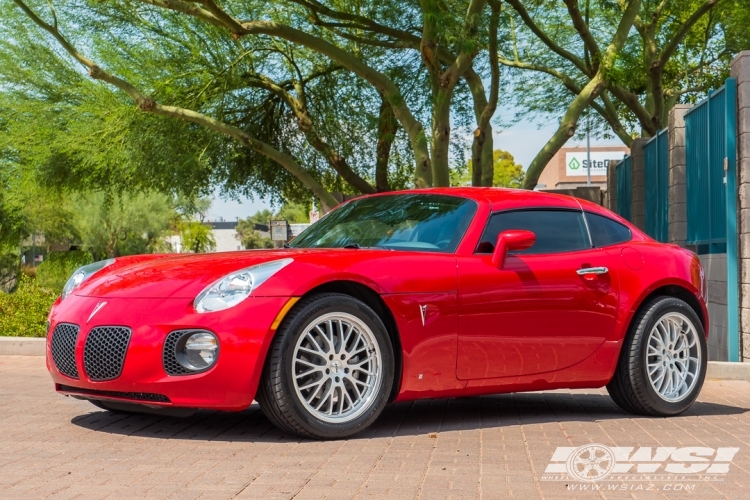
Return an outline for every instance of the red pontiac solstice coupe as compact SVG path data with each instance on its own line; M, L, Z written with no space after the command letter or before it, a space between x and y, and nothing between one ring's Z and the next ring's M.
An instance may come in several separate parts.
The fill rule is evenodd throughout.
M697 256L679 247L657 243L627 222L596 205L570 197L525 191L485 188L423 189L365 197L343 204L306 230L285 249L194 255L152 255L111 259L80 268L73 274L51 312L47 349L48 367L59 393L86 399L106 410L159 412L170 415L187 414L199 408L242 411L256 399L267 417L280 428L307 437L334 438L349 436L371 425L389 401L567 388L607 388L617 405L626 411L650 415L673 415L684 411L696 400L705 376L707 323L704 274Z

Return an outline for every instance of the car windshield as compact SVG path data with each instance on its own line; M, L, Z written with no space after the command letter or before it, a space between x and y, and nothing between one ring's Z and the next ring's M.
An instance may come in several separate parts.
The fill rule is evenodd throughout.
M373 248L441 252L454 252L476 211L477 204L469 199L452 196L427 194L404 194L370 197L352 201L328 214L299 235L289 246L296 248Z

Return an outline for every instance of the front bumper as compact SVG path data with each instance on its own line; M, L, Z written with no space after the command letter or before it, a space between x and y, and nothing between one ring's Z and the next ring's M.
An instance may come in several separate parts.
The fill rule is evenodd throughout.
M47 342L47 366L58 392L89 398L147 404L153 406L169 406L226 410L243 410L252 403L260 378L265 357L273 334L272 325L289 298L285 297L250 297L236 307L213 313L198 314L193 310L192 301L187 299L140 299L83 297L72 295L55 306L50 315L50 327ZM164 342L169 332L188 329L205 329L217 335L221 347L217 363L210 370L197 374L170 376L165 371L162 358ZM91 381L84 365L84 347L88 333L94 328L102 326L123 326L132 329L120 375L116 379L105 381ZM53 359L51 345L56 326L62 323L76 325L80 328L75 343L75 361L79 379L68 377L59 371Z

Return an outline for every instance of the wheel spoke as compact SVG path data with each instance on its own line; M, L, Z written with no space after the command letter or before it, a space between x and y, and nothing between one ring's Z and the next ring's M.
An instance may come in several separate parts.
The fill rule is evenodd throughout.
M692 322L683 314L676 312L668 312L657 321L645 340L646 348L645 371L652 387L660 397L668 401L679 401L692 391L697 381L700 368L700 356L704 355L699 344L698 334Z
M345 313L327 313L312 321L296 342L293 354L293 385L301 403L312 416L329 423L346 422L357 417L376 401L375 397L381 384L383 363L377 337L358 317Z
M296 364L297 363L301 363L308 366L312 367L316 369L322 368L322 365L319 365L315 364L303 359L295 359Z
M315 407L316 410L318 410L322 407L324 403L328 401L329 399L332 400L332 395L333 385L331 384L326 391L319 401L318 406Z
M306 337L306 338L311 341L311 342L322 355L325 356L326 352L326 351L322 349L322 348L315 339L313 335L309 332L308 333Z

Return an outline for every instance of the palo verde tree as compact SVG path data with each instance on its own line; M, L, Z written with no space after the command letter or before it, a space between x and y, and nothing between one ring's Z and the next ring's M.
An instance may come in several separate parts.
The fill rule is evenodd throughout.
M13 0L30 22L24 25L31 42L35 36L57 46L48 50L65 60L73 60L85 68L92 79L107 83L129 97L141 112L188 122L215 133L205 151L214 155L213 167L224 175L228 185L237 184L243 168L230 168L260 157L284 168L284 175L316 196L327 207L337 204L329 190L342 181L358 192L383 191L401 183L403 169L396 168L394 183L388 163L394 152L399 160L411 158L415 186L448 185L451 111L459 82L464 82L474 98L474 112L478 118L476 157L492 158L490 119L496 106L499 71L492 71L492 91L488 101L479 76L471 67L488 32L482 16L488 3L483 0L470 0L463 15L457 15L436 2L404 6L392 20L402 34L407 33L414 55L391 42L380 44L357 39L349 32L351 25L333 30L310 13L309 6L290 1L288 8L268 11L266 2L228 2L225 9L212 0L194 3L154 0L111 2L68 2L65 6L34 4ZM350 126L358 122L336 113L350 104L325 92L347 78L351 97L359 97L368 109L376 109L363 131ZM359 137L374 139L369 170L362 167L363 148L346 140ZM490 30L489 41L496 44L499 5L491 2ZM409 150L394 144L402 133ZM422 24L417 37L408 24ZM319 106L327 100L338 107Z
M726 78L731 57L747 42L747 34L737 26L747 15L740 3L729 0L644 0L639 7L621 48L606 71L601 87L588 105L594 112L594 132L615 135L628 146L636 136L651 136L666 125L669 110L678 102L689 102ZM501 51L500 62L510 69L525 116L536 112L547 118L566 105L571 96L579 96L607 60L604 47L616 26L620 26L626 8L623 2L614 3L594 0L565 0L564 4L551 7L549 2L506 0L512 8L508 13L512 24L511 36ZM526 187L532 187L550 155L544 150L531 166L526 182ZM575 129L568 129L571 136Z

